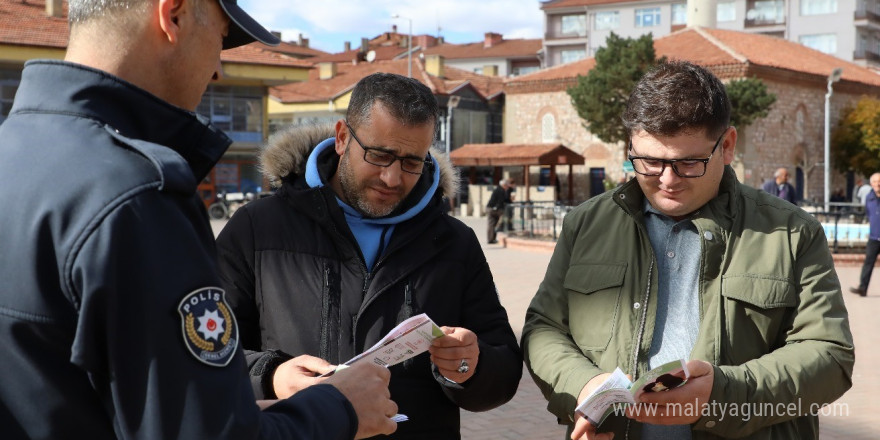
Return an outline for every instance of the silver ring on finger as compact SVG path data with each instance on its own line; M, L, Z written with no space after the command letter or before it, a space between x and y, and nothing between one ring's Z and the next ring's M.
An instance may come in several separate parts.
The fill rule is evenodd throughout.
M469 370L469 365L466 359L461 359L460 363L457 369L458 372L462 374L467 373Z

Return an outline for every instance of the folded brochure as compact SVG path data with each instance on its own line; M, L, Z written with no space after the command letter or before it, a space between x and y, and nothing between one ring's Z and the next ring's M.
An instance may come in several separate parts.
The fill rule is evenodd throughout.
M588 419L592 425L598 427L612 412L619 411L627 405L635 404L642 393L663 391L683 385L690 377L685 360L677 360L662 365L651 370L634 382L630 381L622 371L618 368L598 387L581 402L576 409L576 413Z
M427 351L433 340L445 334L425 313L412 317L400 323L369 349L351 359L343 364L338 366L334 372L360 362L371 362L381 366L390 367ZM391 419L398 423L407 421L408 417L403 414L396 414Z

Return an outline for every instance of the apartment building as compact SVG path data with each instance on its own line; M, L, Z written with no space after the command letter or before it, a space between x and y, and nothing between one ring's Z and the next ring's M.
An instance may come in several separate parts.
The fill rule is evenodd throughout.
M690 22L706 27L768 35L785 39L863 66L880 68L880 0L658 0L552 0L541 5L545 15L544 53L546 66L562 64L593 56L611 32L624 37L636 37L649 33L656 39L682 29Z

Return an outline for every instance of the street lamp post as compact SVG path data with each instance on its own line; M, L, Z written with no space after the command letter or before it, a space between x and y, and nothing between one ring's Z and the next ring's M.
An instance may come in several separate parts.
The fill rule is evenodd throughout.
M451 149L452 127L451 128L452 118L452 113L454 108L456 108L460 101L460 96L451 95L447 102L446 129L446 140L445 144L446 150L446 155L449 156Z
M840 80L842 73L842 68L835 68L829 76L827 83L827 92L825 96L825 117L824 150L824 211L829 213L830 183L830 114L831 110L830 101L833 91L832 87L833 83Z
M408 48L408 77L412 78L412 46L411 42L412 38L412 19L398 15L400 14L395 14L390 17L396 19L404 19L408 20L409 25Z

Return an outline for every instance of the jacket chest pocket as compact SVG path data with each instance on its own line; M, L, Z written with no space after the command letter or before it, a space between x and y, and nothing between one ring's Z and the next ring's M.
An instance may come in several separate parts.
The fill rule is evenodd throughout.
M722 353L722 357L735 365L761 356L784 345L787 329L791 326L792 312L797 305L798 297L794 287L788 280L768 277L763 275L737 275L724 277L722 281L722 289L724 321L726 336L721 338L725 343L726 353Z
M584 351L603 351L607 348L617 323L620 310L620 298L626 270L626 263L617 264L580 264L571 266L567 272L563 284L567 292L569 326L574 341Z

